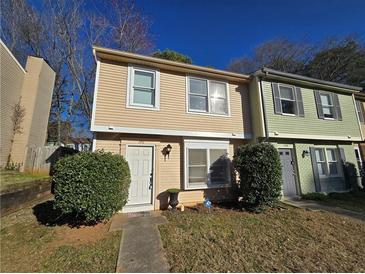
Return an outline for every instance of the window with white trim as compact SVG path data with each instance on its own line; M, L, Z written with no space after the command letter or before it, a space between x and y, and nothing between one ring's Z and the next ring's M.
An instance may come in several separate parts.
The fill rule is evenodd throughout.
M320 177L337 177L341 176L339 170L340 170L339 163L340 165L338 154L338 150L334 148L316 148L315 151L318 173Z
M361 156L360 149L357 147L354 148L355 152L355 156L357 161L358 167L358 168L360 171L360 173L363 173L363 164Z
M230 160L228 157L228 150L229 144L227 143L196 141L185 142L185 189L199 189L220 187L230 185L231 176L230 173Z
M128 106L131 107L142 108L155 109L159 109L159 71L150 69L141 68L130 66L129 69L129 78L128 101Z
M320 93L320 98L322 107L323 115L326 118L334 118L334 114L335 108L334 110L334 105L331 94L329 93Z
M279 86L280 101L281 103L282 109L282 113L286 114L290 114L294 115L296 114L295 110L296 104L296 98L294 89L292 86L280 85Z
M228 106L228 92L227 88L228 84L223 82L192 77L188 77L188 108L189 112L196 112L213 114L224 115L229 115Z

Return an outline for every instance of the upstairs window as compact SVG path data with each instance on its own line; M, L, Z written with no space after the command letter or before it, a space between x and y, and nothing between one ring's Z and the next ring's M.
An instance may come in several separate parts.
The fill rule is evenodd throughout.
M191 112L204 113L222 115L229 115L228 106L228 96L227 83L215 81L192 77L188 77L188 111Z
M296 105L295 95L293 87L291 87L279 85L280 98L282 109L282 113L285 114L291 114L295 115L295 103Z
M324 118L334 118L334 105L332 101L332 96L330 96L330 94L325 93L323 94L324 93L320 94L320 98L322 110L323 112Z
M136 108L159 109L159 71L155 70L145 69L133 67L129 67L129 83L127 103L128 107Z
M364 120L364 114L363 103L361 101L357 100L355 101L356 103L356 107L357 113L360 123L364 124L365 123Z
M290 85L276 83L272 82L272 87L274 102L274 110L276 114L304 117L304 107L303 103L301 90L299 87L295 87Z
M334 93L322 91L315 91L315 99L317 107L318 118L323 119L327 119L342 120L342 116L338 95Z

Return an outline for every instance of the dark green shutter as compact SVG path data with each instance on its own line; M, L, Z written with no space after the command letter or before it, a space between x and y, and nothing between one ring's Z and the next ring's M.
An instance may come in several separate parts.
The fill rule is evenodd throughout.
M314 91L315 100L317 109L318 118L323 119L324 119L323 111L322 106L320 95L320 92L318 91Z
M332 93L332 95L334 106L335 119L340 120L338 121L342 121L342 115L339 101L338 96L337 94Z
M304 113L304 108L302 96L301 89L300 87L295 87L296 100L297 108L297 113L296 113L299 117L303 117L305 116Z
M274 109L276 114L282 114L282 109L280 97L279 88L278 83L272 83L272 87L274 103Z
M348 174L349 176L347 168L345 152L343 148L339 148L340 159L341 161L341 165L343 169L345 184L346 182L348 188L349 187L351 186L350 177L349 179Z
M315 188L316 192L320 192L321 190L319 174L318 169L315 152L315 148L313 147L310 148L310 153L311 157L312 167L314 178Z

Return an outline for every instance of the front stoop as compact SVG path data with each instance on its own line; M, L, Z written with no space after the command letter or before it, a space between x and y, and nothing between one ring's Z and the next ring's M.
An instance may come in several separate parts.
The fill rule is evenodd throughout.
M150 212L146 213L119 214L114 217L109 231L123 230L119 253L116 272L125 272L134 273L138 272L143 273L153 273L160 272L165 273L169 272L169 266L164 254L164 252L160 235L157 225L166 223L168 221L158 212Z

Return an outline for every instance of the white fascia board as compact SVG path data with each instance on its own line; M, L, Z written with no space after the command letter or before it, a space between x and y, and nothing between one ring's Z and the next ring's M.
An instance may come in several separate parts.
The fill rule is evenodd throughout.
M126 127L104 126L96 125L92 124L91 129L92 132L101 132L120 133L141 134L154 135L177 136L199 137L214 138L238 139L248 139L252 138L251 134L226 133L212 132L185 131L175 130L170 130L147 128L136 128Z

